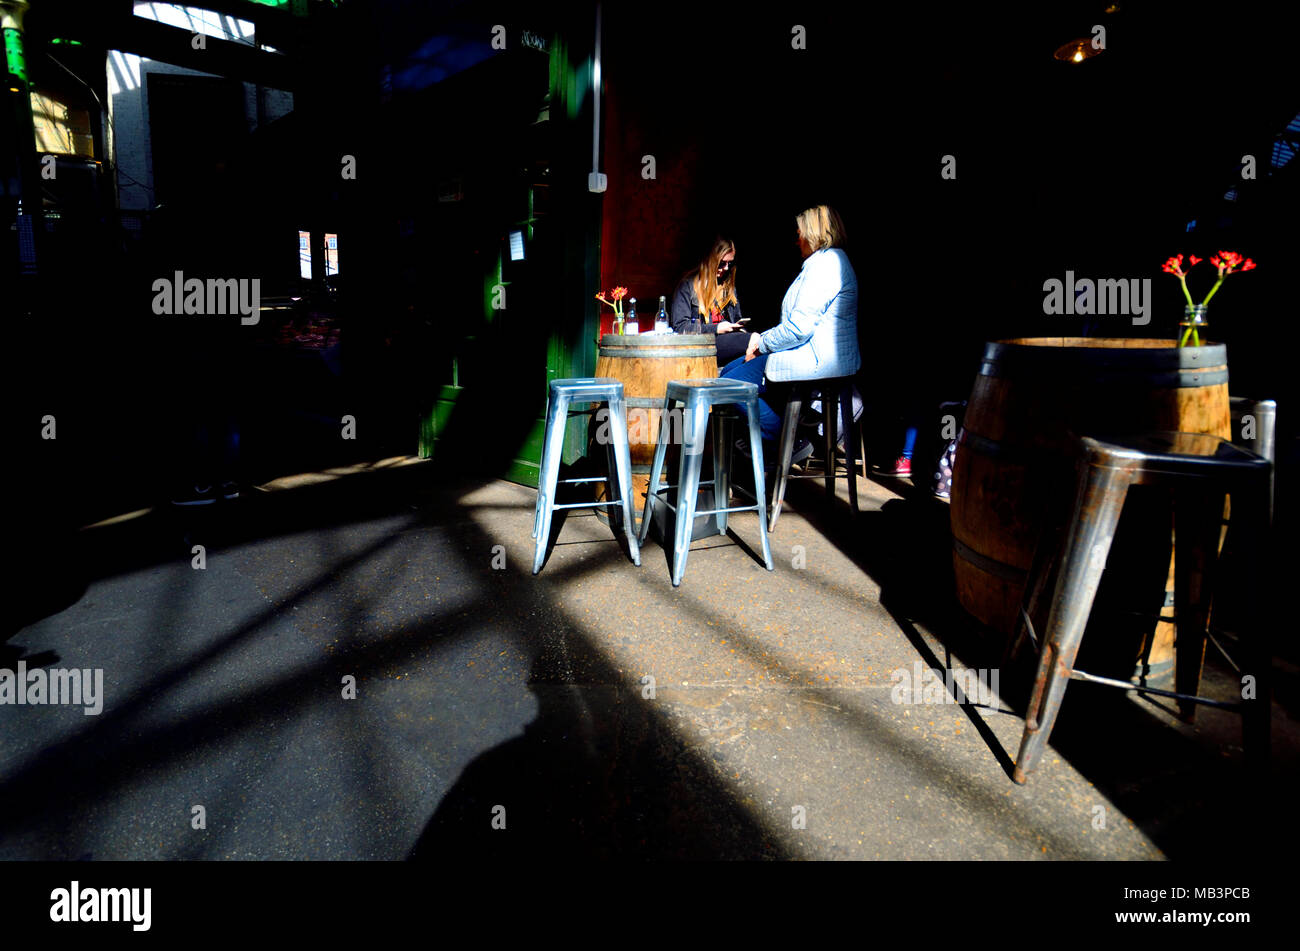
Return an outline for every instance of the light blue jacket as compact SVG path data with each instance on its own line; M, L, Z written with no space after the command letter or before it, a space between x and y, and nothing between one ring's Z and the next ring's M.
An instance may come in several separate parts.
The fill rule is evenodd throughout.
M813 252L805 259L801 270L783 298L781 323L760 336L759 353L771 353L764 372L768 380L778 382L848 376L856 373L860 366L857 332L858 285L855 273L845 253L838 247Z

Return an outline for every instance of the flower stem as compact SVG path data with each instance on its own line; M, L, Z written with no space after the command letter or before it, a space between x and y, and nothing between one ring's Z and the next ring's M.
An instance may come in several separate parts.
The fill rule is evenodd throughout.
M1180 276L1180 282L1184 294L1187 300L1189 306L1195 307L1187 287L1184 276Z
M1205 299L1202 303L1202 306L1207 305L1224 281L1224 277L1220 276Z

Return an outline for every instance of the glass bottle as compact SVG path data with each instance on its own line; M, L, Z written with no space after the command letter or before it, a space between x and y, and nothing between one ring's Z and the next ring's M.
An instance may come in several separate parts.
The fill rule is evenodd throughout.
M639 327L636 310L636 298L629 298L629 303L624 325L624 333L627 335L635 335L639 333Z
M660 296L658 311L655 318L655 333L661 333L666 334L670 332L669 323L666 307L666 296Z
M1185 306L1183 319L1180 321L1178 347L1206 345L1203 335L1208 326L1208 306L1204 304L1192 306Z

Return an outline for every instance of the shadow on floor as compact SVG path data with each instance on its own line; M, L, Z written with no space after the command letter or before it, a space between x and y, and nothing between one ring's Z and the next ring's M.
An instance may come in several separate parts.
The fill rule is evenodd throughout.
M141 727L137 721L185 680L209 675L243 644L265 634L266 626L378 554L399 534L438 526L454 551L489 551L493 541L464 512L465 484L447 490L428 481L429 468L418 466L256 497L227 506L164 512L92 532L82 554L87 576L106 577L183 558L192 535L200 533L213 553L252 541L403 515L402 527L359 548L330 557L316 575L236 628L223 633L180 665L164 665L148 672L141 687L60 745L40 751L0 785L7 807L0 836L24 830L57 830L78 808L80 791L91 787L106 801L198 752L244 740L262 724L290 720L319 699L319 684L346 669L364 680L415 654L436 655L479 631L483 616L499 609L492 595L393 629L246 689L236 699L225 696L193 709L181 722ZM411 858L526 856L761 859L785 857L707 760L686 743L657 709L634 694L585 634L562 623L530 627L518 622L509 636L531 665L530 687L541 709L521 736L479 754L446 795L426 804L433 817L410 853ZM527 578L531 566L516 566L509 601L515 618L564 618L550 587ZM483 566L467 557L438 565L448 589L472 591L483 584ZM115 636L139 639L166 632L166 606L122 629ZM476 702L490 710L497 690L504 699L517 697L520 685L488 680ZM349 610L360 615L376 612L390 579L383 579ZM365 626L347 610L333 622L343 632ZM491 806L506 805L506 830L493 830ZM588 567L623 558L613 546ZM28 662L53 662L33 642Z
M1153 701L1168 707L1173 702L1162 698L1143 699L1116 689L1074 682L1070 685L1049 744L1054 752L1085 776L1171 858L1240 860L1243 842L1300 842L1300 835L1277 819L1289 813L1291 793L1300 774L1300 734L1292 712L1300 684L1292 667L1282 664L1276 672L1273 735L1274 756L1268 776L1262 778L1243 760L1239 717L1201 707L1195 729L1175 725L1153 714ZM927 665L940 674L946 667L997 668L1001 661L1001 639L964 612L955 597L948 507L906 480L881 479L877 483L904 496L853 519L846 499L827 506L820 482L792 483L786 494L806 520L881 585L881 601ZM1023 717L1035 663L1027 658L1002 673L1002 699ZM1230 670L1212 649L1207 654L1203 694L1233 690ZM966 713L1009 775L1019 747L1004 750L973 708ZM942 644L943 657L933 651L918 626Z

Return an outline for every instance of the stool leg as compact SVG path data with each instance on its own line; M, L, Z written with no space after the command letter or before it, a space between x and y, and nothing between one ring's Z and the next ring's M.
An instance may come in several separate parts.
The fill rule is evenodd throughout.
M679 469L678 498L674 532L672 583L674 587L679 585L684 574L692 533L709 412L709 408L703 400L693 398L689 401L683 414L683 439Z
M726 509L729 503L728 467L729 463L729 408L715 407L712 420L713 432L713 471L715 508ZM723 510L717 514L716 519L719 534L726 534L728 514Z
M1175 691L1192 696L1198 695L1204 657L1212 584L1211 573L1215 563L1224 507L1224 494L1219 492L1207 494L1191 491L1176 493L1174 509L1175 549ZM1198 704L1179 699L1180 716L1186 722L1193 722Z
M569 401L567 396L560 395L552 399L548 409L543 456L543 468L539 473L539 490L536 542L533 575L539 573L544 562L548 546L560 463L562 455Z
M786 406L778 449L777 469L775 479L768 531L773 531L780 513L788 481L788 476L793 450L794 438L802 403L802 392L795 391ZM765 495L765 481L760 471L757 477L756 486L763 486L763 491L756 490L756 495Z
M617 482L618 495L621 505L610 507L611 513L616 509L620 510L621 522L631 558L635 565L640 566L640 549L635 526L632 475L626 415L626 397L617 397L609 400L611 435L612 475ZM614 501L612 492L609 501Z
M762 442L758 419L757 396L748 402L749 436L756 483L762 479ZM756 499L758 510L761 545L766 567L769 571L775 570L771 552L766 507L766 492L758 492ZM796 401L794 418L797 419L798 405ZM785 467L788 469L789 458L787 454Z
M1031 645L1035 651L1041 651L1041 642L1036 640L1047 630L1041 612L1042 600L1050 593L1049 586L1053 578L1053 569L1059 566L1063 557L1061 531L1054 532L1050 526L1044 525L1039 534L1021 602L1021 614L1015 621L1012 633L1004 642L1000 665L1003 670L1008 670L1017 657L1019 646L1030 632L1025 624L1024 617L1028 616L1031 624L1042 625L1034 631Z
M857 432L859 443L859 454L862 467L862 475L864 479L869 478L869 471L867 461L867 456L865 442L865 410L864 413L864 421L859 421Z
M608 437L603 443L606 464L607 494L605 502L621 501L623 484L620 471L616 436L615 409L612 399L607 401L604 407L596 412L598 422L602 412L606 414L605 421L609 428ZM610 505L605 507L610 519L610 527L616 533L623 528L624 513L620 505Z
M657 498L657 492L660 482L670 434L670 416L673 400L666 398L661 416L660 432L652 465L638 540L639 544L644 544L649 532L652 509L652 504Z
M1243 744L1250 767L1265 779L1270 758L1273 634L1279 612L1271 609L1269 603L1277 589L1277 561L1271 557L1271 486L1273 474L1271 468L1267 479L1260 479L1252 491L1235 492L1232 496L1232 522L1235 529L1242 532L1240 549L1247 560L1246 567L1257 588L1256 592L1241 599L1241 642L1243 650L1242 675L1254 678L1254 698L1247 700L1243 695Z
M833 507L835 498L835 455L838 441L835 429L836 410L831 407L838 406L838 394L834 394L827 388L822 389L822 410L825 447L825 467L824 478L828 506Z
M544 490L548 455L549 435L555 422L554 409L555 400L548 399L547 411L539 471L538 491L535 506L532 536L536 540L540 525L546 494Z
M856 462L854 457L856 447L854 438L852 389L851 385L846 385L841 390L839 401L841 421L841 431L844 435L847 471L851 509L856 516L859 512Z
M1109 551L1130 479L1126 470L1084 462L1079 479L1073 521L1069 531L1047 626L1042 636L1042 650L1013 777L1016 783L1023 784L1041 756L1059 711Z

